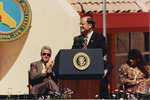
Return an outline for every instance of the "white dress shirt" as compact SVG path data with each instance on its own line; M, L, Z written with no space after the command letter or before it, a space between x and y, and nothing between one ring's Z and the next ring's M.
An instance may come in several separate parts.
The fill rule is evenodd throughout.
M93 33L93 31L86 36L88 36L87 40L87 44L89 44L89 42Z
M42 74L45 74L45 64L46 63L42 62L43 69L42 70Z

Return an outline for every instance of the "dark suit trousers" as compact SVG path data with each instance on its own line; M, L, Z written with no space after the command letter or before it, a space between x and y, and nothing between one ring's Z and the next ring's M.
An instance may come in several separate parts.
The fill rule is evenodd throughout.
M101 79L100 90L99 95L101 100L102 98L107 99L108 97L108 80L107 75L106 77Z

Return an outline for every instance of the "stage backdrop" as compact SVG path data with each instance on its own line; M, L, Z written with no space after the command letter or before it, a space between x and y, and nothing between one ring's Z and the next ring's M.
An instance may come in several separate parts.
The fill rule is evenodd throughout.
M28 32L23 37L18 40L12 42L4 43L0 43L0 95L7 94L28 94L28 90L27 86L28 82L28 71L30 67L30 63L35 61L40 60L40 51L42 46L47 45L51 47L52 49L52 61L60 49L70 49L73 43L73 40L74 36L81 34L80 33L79 25L80 17L67 1L68 0L28 0L28 2L31 8L32 14L32 18L31 27L30 27Z

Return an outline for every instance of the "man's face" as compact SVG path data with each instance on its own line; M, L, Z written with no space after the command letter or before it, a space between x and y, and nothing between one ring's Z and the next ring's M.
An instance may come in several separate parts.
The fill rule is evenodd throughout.
M43 62L47 63L49 60L51 56L51 54L50 50L44 49L41 54L41 59L42 57Z
M87 23L87 18L82 18L80 21L80 29L81 33L87 34L92 28L92 25Z

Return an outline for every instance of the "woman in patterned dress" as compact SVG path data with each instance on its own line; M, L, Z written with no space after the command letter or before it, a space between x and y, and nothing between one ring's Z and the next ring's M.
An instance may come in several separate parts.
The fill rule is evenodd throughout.
M150 74L149 70L150 72L150 66L146 66L144 63L144 61L141 53L136 49L131 49L133 50L129 51L128 55L128 59L126 64L121 65L121 67L119 69L119 82L122 86L124 83L126 91L126 92L135 93L139 93L143 91L144 89L149 88L150 88L150 77L149 72Z

